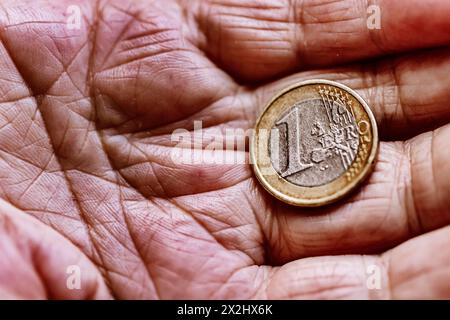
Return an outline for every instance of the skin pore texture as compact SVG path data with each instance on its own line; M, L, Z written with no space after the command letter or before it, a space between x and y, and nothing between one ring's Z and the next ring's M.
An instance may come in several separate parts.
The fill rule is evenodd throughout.
M450 150L450 49L450 2L446 0L373 1L355 0L187 0L83 1L3 0L0 6L0 253L0 298L154 299L193 298L238 299L333 298L450 298ZM337 204L320 209L308 210L292 207L275 200L259 186L248 164L177 164L173 163L171 133L178 128L192 130L195 119L203 122L203 142L223 134L226 129L250 129L267 101L278 91L298 81L316 78L335 80L352 87L369 103L376 117L382 142L375 172L359 191ZM382 29L370 30L366 27L367 6L379 5L382 15ZM67 267L75 265L81 269L81 287L76 291L67 289ZM76 3L82 15L80 28L67 28L67 7ZM367 286L368 266L378 266L382 286L374 291Z

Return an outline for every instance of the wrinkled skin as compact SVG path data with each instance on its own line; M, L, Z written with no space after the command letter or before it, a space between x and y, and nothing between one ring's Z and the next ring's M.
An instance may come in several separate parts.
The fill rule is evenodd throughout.
M240 298L450 298L450 125L450 52L445 46L450 44L449 0L371 1L381 7L382 30L369 30L366 26L366 1L272 0L192 0L82 1L2 0L0 11L1 30L0 55L0 209L0 298ZM175 164L171 156L171 133L178 128L193 129L193 120L202 120L206 142L230 128L250 129L264 104L277 91L300 80L324 78L350 85L369 102L377 118L382 142L375 172L360 190L342 202L322 209L308 210L287 206L272 198L258 185L249 165ZM81 29L67 28L67 6L78 3L82 11ZM81 289L67 289L67 268L74 264L81 268ZM381 288L373 291L366 285L371 265L378 266Z

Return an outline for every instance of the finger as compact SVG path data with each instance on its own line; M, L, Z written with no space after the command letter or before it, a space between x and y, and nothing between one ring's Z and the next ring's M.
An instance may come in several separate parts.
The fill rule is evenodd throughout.
M0 199L0 298L23 299L110 299L110 294L97 268L71 243L59 235L49 227L41 223Z
M344 83L357 91L368 103L375 115L379 128L381 138L387 140L402 140L439 127L450 121L450 110L448 102L450 98L450 49L432 51L392 59L388 59L374 63L329 70L324 70L300 73L290 77L267 85L257 90L254 105L256 110L255 115L259 114L271 97L281 90L302 80L317 78L323 78Z
M450 165L448 161L448 150L450 142L450 125L420 136L404 143L382 143L375 171L366 184L351 197L329 207L312 210L308 210L285 205L268 196L258 185L251 188L253 204L260 207L255 210L267 238L268 252L273 263L278 264L302 257L321 255L351 253L372 253L389 248L416 235L450 224L450 199L446 196L450 190Z
M267 282L263 295L270 299L284 299L288 298L309 299L450 299L450 253L447 249L450 244L450 228L448 227L411 240L379 256L343 256L312 258L304 259L290 263L280 268L274 269L273 274Z
M386 253L383 258L387 261L391 296L396 299L450 299L450 252L448 249L450 242L450 227L445 228L422 236L412 240Z
M200 42L200 47L204 50L216 61L234 75L245 80L261 80L299 68L334 65L340 63L406 50L448 44L450 37L447 31L450 26L448 15L450 4L447 0L432 0L394 1L384 0L332 1L310 0L303 1L273 0L260 1L250 0L241 1L233 0L206 1L200 0L194 4L190 1L182 1L197 22L204 36ZM380 29L376 24L373 30L370 18L378 7L380 14Z
M298 260L272 270L272 275L266 284L265 291L261 294L264 298L271 299L309 299L313 300L320 299L385 299L390 298L389 286L386 267L383 260L378 256L355 256L335 256L308 258ZM366 273L373 270L377 272L377 284L379 289L370 290L366 283L370 274Z
M265 287L265 296L270 299L284 299L289 298L308 299L450 299L450 271L448 267L450 260L450 255L447 249L450 244L450 228L448 227L411 240L381 255L365 256L343 256L308 258L292 262L280 268L276 268Z

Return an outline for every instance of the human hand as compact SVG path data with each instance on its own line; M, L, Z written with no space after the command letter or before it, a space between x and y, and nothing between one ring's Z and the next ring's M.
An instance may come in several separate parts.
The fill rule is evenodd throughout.
M0 185L2 199L0 214L0 296L8 298L263 298L450 298L450 198L450 126L450 52L445 46L450 44L450 2L443 0L377 1L382 13L382 29L370 31L366 25L367 1L258 1L254 0L76 1L82 15L80 28L68 27L67 9L74 1L46 1L4 0L1 7L1 50ZM203 142L222 135L226 129L251 129L267 100L282 88L313 77L339 81L361 93L376 114L382 142L376 169L368 181L352 196L330 207L311 210L292 207L275 200L259 186L248 164L186 164L173 162L172 131L182 128L192 130L194 120L203 121ZM81 289L67 288L67 267L77 265L81 273ZM380 270L380 289L367 287L368 270Z

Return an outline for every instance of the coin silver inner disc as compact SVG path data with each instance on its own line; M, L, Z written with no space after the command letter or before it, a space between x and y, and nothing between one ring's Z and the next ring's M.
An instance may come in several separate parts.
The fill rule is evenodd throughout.
M352 112L342 102L323 99L311 99L297 103L278 118L270 133L269 152L272 164L277 173L283 178L296 185L306 187L315 187L327 184L339 177L350 167L357 154L359 146L359 133Z

